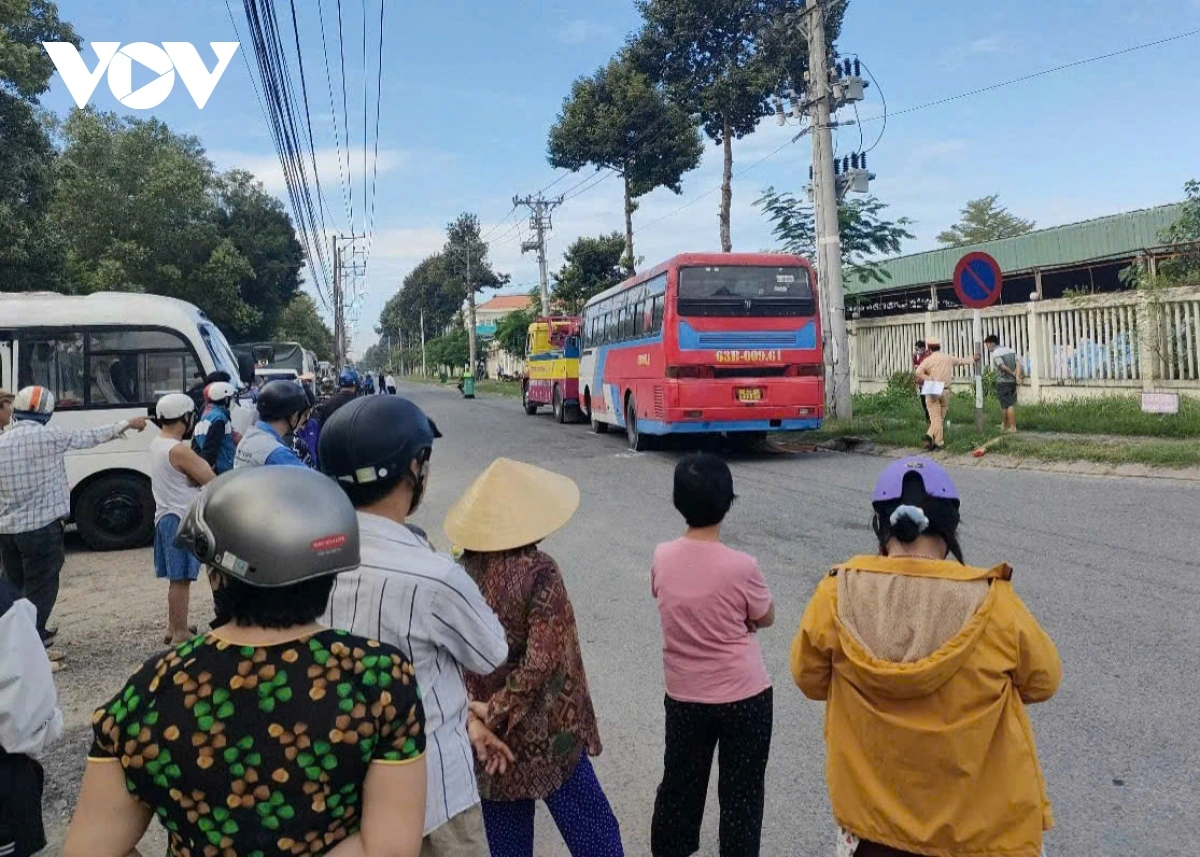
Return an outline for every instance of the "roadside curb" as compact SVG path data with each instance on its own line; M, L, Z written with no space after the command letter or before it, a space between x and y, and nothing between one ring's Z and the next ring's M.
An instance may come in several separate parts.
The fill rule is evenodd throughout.
M943 463L961 467L1004 470L1020 470L1058 474L1123 478L1142 478L1187 483L1200 483L1200 468L1181 469L1152 467L1147 465L1131 464L1112 465L1089 461L1055 462L1026 459L1000 454L992 454L979 458L968 455L920 452ZM856 438L840 438L817 445L820 450L889 458L899 458L912 453L903 451L899 448L882 446Z

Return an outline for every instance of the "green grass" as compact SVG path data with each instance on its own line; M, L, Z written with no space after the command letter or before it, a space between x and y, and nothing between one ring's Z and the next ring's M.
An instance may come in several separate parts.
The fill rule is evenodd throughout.
M476 382L476 395L493 395L516 398L521 398L521 384L517 381L482 380ZM434 386L440 386L457 391L458 378L448 378L444 384L436 377L428 378L418 375L406 376L401 380L413 383Z
M1108 464L1139 464L1160 467L1200 466L1200 403L1182 398L1179 415L1142 414L1138 398L1108 397L1017 407L1019 434L999 439L988 452L1047 461L1087 461ZM884 446L922 449L926 424L917 396L894 392L855 396L855 417L848 423L828 419L821 431L794 434L795 443L808 443L855 437ZM984 442L1001 436L999 405L994 399L985 399L985 431L976 433L973 392L962 392L951 398L945 437L947 453L966 455Z

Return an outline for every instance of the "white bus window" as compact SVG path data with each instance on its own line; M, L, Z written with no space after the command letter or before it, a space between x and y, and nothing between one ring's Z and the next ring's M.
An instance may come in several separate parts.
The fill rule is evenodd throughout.
M22 337L20 345L19 387L38 385L48 388L54 395L56 400L56 408L65 410L82 407L85 403L84 339L81 333L57 332L43 335L33 334Z
M159 396L169 392L185 392L198 373L196 362L186 342L175 333L153 330L121 329L89 333L88 373L90 406L132 406L153 404Z

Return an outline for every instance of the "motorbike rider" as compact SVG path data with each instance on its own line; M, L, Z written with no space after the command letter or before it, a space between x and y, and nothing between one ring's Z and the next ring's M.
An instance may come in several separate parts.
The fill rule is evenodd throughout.
M338 391L326 402L317 408L316 415L320 423L324 425L337 410L358 396L359 378L357 371L350 367L346 367L340 373L338 379Z
M273 465L306 466L285 438L295 432L310 409L309 399L302 387L292 380L275 380L264 385L257 399L258 419L252 428L248 430L236 449L234 469L250 466Z
M204 396L209 405L195 427L191 443L192 448L209 464L218 475L232 469L238 439L233 428L230 408L236 392L233 384L223 381L218 381L209 384L204 390Z

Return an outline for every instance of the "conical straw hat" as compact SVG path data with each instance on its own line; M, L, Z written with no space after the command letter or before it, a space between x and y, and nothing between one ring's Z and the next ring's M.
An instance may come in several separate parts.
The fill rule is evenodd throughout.
M577 510L580 502L580 491L575 482L569 478L535 466L505 458L498 458L480 475L450 509L442 526L446 534L457 547L476 552L490 552L514 549L541 541L565 525Z

